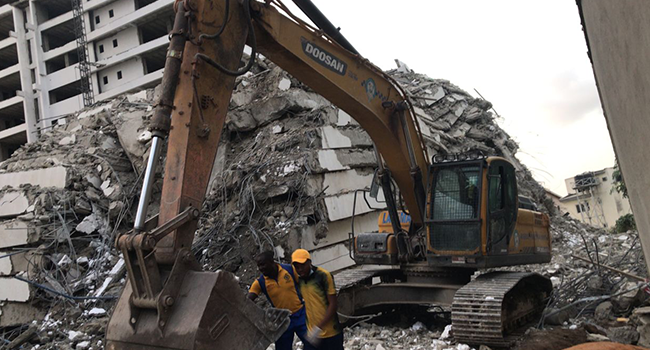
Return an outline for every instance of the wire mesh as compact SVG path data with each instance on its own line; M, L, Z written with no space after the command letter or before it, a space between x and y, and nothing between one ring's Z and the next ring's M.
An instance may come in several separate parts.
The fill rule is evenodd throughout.
M436 172L432 218L433 219L431 239L431 244L435 249L444 250L474 250L480 243L480 227L478 222L466 222L478 218L479 193L478 188L479 174L480 170L479 166L461 166L440 169Z

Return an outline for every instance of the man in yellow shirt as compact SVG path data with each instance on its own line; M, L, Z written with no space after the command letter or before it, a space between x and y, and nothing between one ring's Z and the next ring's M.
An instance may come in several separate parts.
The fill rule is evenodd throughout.
M256 262L261 274L259 278L253 282L249 291L248 298L254 301L261 293L265 294L268 300L274 308L286 309L291 312L289 328L283 334L275 343L276 350L288 350L292 349L294 333L306 344L306 336L305 309L303 300L298 287L298 277L292 266L288 264L279 264L274 261L274 253L271 251L266 251L256 256Z
M312 266L309 252L303 249L297 249L292 255L292 263L299 276L299 281L300 291L304 299L307 317L307 326L308 330L307 341L303 350L343 350L343 335L341 326L338 319L337 310L338 305L334 282L331 273L320 267Z

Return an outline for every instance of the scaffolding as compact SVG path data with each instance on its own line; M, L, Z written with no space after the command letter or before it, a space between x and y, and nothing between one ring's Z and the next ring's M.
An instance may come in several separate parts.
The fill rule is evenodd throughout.
M81 91L83 98L84 108L94 104L94 94L91 79L90 64L88 60L88 49L86 39L86 33L82 0L71 0L73 15L73 21L76 40L78 59L79 57L78 67L80 74Z
M576 191L577 207L583 223L587 223L593 226L607 227L604 211L601 204L602 202L601 198L598 196L597 189L600 183L597 176L593 171L574 176L574 185L573 189Z

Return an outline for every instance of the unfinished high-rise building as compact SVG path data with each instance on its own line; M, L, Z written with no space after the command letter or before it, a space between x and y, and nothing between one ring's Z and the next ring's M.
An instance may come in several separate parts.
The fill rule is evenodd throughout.
M173 0L19 0L0 6L0 161L9 157L20 145L37 139L40 133L46 131L63 116L77 111L98 101L109 99L126 92L153 86L161 81L168 42L168 34L173 23Z

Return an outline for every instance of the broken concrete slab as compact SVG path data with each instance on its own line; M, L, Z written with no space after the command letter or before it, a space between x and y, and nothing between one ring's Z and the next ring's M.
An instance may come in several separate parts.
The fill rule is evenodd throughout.
M142 134L146 131L146 125L144 119L147 111L137 109L111 115L111 120L114 124L117 130L117 134L120 144L131 161L138 169L143 169L145 160L149 153L149 148Z
M355 120L347 113L344 111L340 109L338 109L337 114L337 120L335 124L338 126L345 126L355 124L357 124Z
M6 301L25 302L31 299L32 293L31 287L28 283L24 282L12 277L0 277L0 301Z
M231 103L231 107L236 108L247 105L248 104L252 101L254 97L254 93L249 91L238 91L233 93L230 103Z
M350 168L343 165L338 158L336 151L332 150L319 150L318 153L318 162L321 168L322 169L328 171L332 171L345 170Z
M130 94L129 93L126 97L128 102L133 103L140 101L146 101L147 99L147 90L143 90L136 93Z
M48 187L65 188L68 175L68 171L65 167L59 166L55 166L55 167L19 172L6 173L0 174L0 187L9 186L14 188L18 188L22 185L28 184L33 186Z
M323 248L335 244L348 241L352 226L352 217L328 223L327 228L327 233L325 237L321 238L316 238L316 228L313 226L306 226L301 231L301 247L308 250L313 250ZM370 232L378 232L378 221L379 211L372 211L370 212L356 216L354 221L355 233Z
M483 115L484 111L477 107L473 106L469 108L468 108L466 112L465 121L469 123L473 123L480 119Z
M74 144L76 141L76 135L72 134L72 135L64 137L59 141L59 145L63 146L70 145Z
M432 134L428 124L421 118L418 116L416 119L418 122L419 129L420 129L422 133L426 138L426 136L431 137Z
M107 104L91 109L82 111L82 112L77 115L77 119L84 119L88 117L95 116L103 112L110 113L112 106L111 104Z
M443 88L441 87L437 87L433 93L432 95L431 95L426 96L430 98L434 101L432 102L435 102L443 98L446 94Z
M39 322L45 317L46 311L45 309L36 307L28 303L14 302L5 302L0 305L0 328L17 326L30 323L34 321Z
M344 148L348 148L352 147L352 143L349 137L345 136L339 129L328 125L326 125L320 129L321 136L322 142L322 147L325 149Z
M356 264L351 258L347 243L343 243L341 244L336 244L332 246L316 250L309 252L314 265L321 267L331 272L335 272Z
M42 260L41 262L42 255L34 251L0 251L0 276L10 276L23 272L27 272L30 277L42 264Z
M451 128L451 124L448 122L444 120L437 120L429 124L430 126L438 130L445 131L449 131Z
M449 112L442 117L441 120L445 121L451 126L453 126L459 118L459 116L454 112Z
M350 217L352 216L354 203L354 193L346 193L341 195L329 196L324 198L325 205L327 209L328 217L330 221L335 221ZM376 210L369 208L362 196L357 196L355 212L357 215ZM367 202L374 208L385 208L385 203L380 203L374 199L369 197Z
M22 214L26 212L30 204L26 196L22 192L10 191L3 193L0 197L0 218L15 217Z
M0 248L5 248L26 245L38 242L40 238L37 229L35 228L28 222L20 220L10 220L6 221L0 222Z
M227 124L229 129L233 131L249 131L254 129L258 126L258 122L253 116L249 110L245 109L237 109L229 112L227 116Z
M326 195L334 195L342 193L352 192L358 189L369 188L371 186L374 174L372 171L364 171L356 169L332 172L323 174L323 183L322 187L324 190Z
M376 164L375 155L373 151L369 149L337 149L333 150L318 150L316 163L311 167L314 172L319 173L346 170L353 168L374 167Z
M470 124L464 123L459 126L455 130L451 131L449 135L455 138L457 138L464 137L466 134L471 128Z
M76 227L76 231L81 232L86 234L90 234L96 232L102 232L106 230L106 226L109 224L105 222L105 218L94 213L85 217Z

